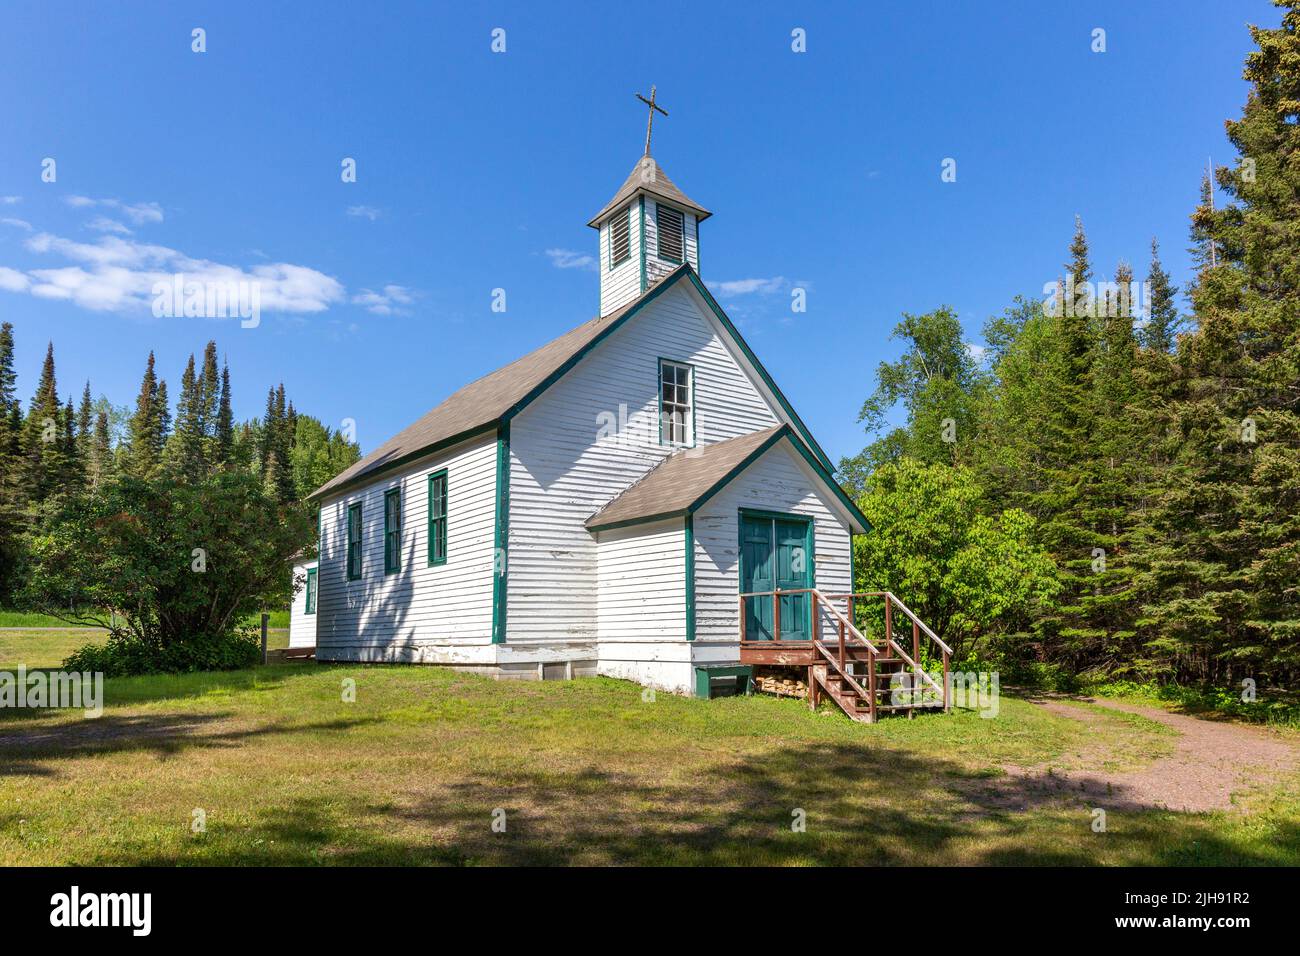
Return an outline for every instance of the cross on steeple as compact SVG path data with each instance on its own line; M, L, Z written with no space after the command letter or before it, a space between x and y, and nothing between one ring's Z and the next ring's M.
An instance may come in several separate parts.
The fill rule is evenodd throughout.
M648 157L650 154L650 148L653 118L656 111L667 117L667 111L656 104L656 87L652 85L650 98L647 99L639 93L636 94L637 98L647 106L649 110L647 125L647 130L644 155Z

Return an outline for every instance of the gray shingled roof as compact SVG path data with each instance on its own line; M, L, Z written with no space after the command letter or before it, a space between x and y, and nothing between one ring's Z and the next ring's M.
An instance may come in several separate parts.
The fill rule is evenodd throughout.
M309 497L315 498L405 460L413 460L431 448L491 427L548 378L647 296L648 292L612 314L590 320L517 360L461 388L421 418L313 492ZM677 269L662 281L676 277Z
M712 215L709 211L691 200L681 191L652 157L645 156L640 159L623 185L614 196L587 225L597 227L604 217L642 190L667 201L695 212L700 222Z
M743 465L750 456L763 450L765 443L778 439L781 433L790 434L789 426L777 425L756 432L710 445L681 451L670 456L585 522L589 530L653 520L686 514L693 506L731 476L733 471Z

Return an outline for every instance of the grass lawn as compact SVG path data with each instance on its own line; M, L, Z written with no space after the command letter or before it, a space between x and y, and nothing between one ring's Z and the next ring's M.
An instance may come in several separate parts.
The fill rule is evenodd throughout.
M638 686L605 678L543 683L501 682L433 667L290 664L239 672L109 680L104 714L94 721L68 712L0 711L0 864L923 864L1300 864L1300 781L1288 776L1241 798L1252 812L1183 813L1113 808L1104 834L1092 832L1089 806L1029 790L1008 767L1069 768L1103 733L1118 764L1132 765L1168 749L1169 730L1151 721L1098 710L1089 725L1004 696L996 720L965 712L857 725L832 712L812 714L800 702L762 697L699 701L661 693L647 702ZM356 701L342 701L343 680L356 680ZM206 814L206 831L191 832L194 811ZM791 830L799 810L806 813L806 832Z
M12 630L0 630L0 670L14 670L21 665L28 668L43 667L58 667L74 651L88 643L103 641L107 632L94 629L63 628L47 629L35 628ZM268 647L273 649L288 647L288 630L268 629Z

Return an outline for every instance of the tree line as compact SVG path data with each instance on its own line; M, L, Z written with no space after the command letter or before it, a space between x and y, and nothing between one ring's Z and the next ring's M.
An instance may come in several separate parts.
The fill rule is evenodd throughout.
M94 398L90 381L84 384L79 402L60 399L53 343L49 343L34 393L24 409L16 394L15 343L12 323L0 324L0 607L12 603L30 575L31 544L69 499L95 494L116 478L196 483L219 473L232 472L255 476L270 500L282 505L297 502L359 458L359 446L343 434L296 410L281 384L269 390L263 417L239 422L233 418L230 367L218 361L217 343L209 340L200 358L191 354L180 378L180 390L173 410L166 381L158 376L154 353L148 355L134 407L114 405L107 397Z
M972 548L1003 570L1002 587L1020 584L994 613L959 615L950 632L971 654L1048 663L1075 674L1095 672L1135 679L1237 686L1244 678L1293 685L1300 669L1300 207L1300 2L1286 0L1278 29L1250 28L1257 48L1247 56L1244 74L1251 87L1242 116L1225 124L1238 159L1205 175L1189 222L1194 271L1185 289L1176 288L1152 239L1140 302L1126 295L1134 269L1118 262L1112 283L1097 283L1084 226L1078 220L1054 294L1021 299L985 325L983 355L965 346L960 323L950 308L904 317L893 333L906 344L900 359L882 364L860 417L876 438L861 454L840 464L844 483L879 520L877 540L859 545L859 584L871 589L912 584L919 604L951 618L943 603L998 587L999 575L957 561ZM990 528L1010 518L1019 531L1010 554ZM908 530L891 516L907 513L928 527ZM906 423L890 429L886 418L901 407Z

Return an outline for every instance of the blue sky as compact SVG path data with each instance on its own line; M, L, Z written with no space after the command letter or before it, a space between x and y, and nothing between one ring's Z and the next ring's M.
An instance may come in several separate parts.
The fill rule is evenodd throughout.
M47 338L55 342L61 393L79 392L86 379L117 403L132 402L149 349L174 389L187 356L214 337L231 364L238 418L260 414L268 386L282 380L298 407L332 425L354 418L363 450L371 449L459 387L587 319L597 310L597 274L580 264L597 243L586 222L614 193L641 154L645 114L632 95L655 83L671 116L656 123L654 155L687 194L716 213L701 229L701 271L833 460L865 444L856 416L878 362L898 352L887 336L901 313L954 306L971 338L1018 293L1038 297L1064 261L1075 213L1084 217L1096 270L1108 278L1122 256L1144 274L1152 235L1177 282L1187 278L1187 220L1207 158L1231 160L1222 122L1241 110L1248 21L1274 26L1279 15L1265 0L814 4L658 4L208 3L5 2L0 17L0 314L16 326L20 397L29 398ZM177 264L268 276L260 326L243 329L237 319L155 318L138 288L143 271ZM789 287L808 288L807 313L791 314ZM490 311L492 289L507 290L507 313ZM341 182L340 162L356 159L357 182ZM957 182L940 181L944 158L957 160ZM191 52L193 27L206 30L206 53ZM791 51L793 29L806 30L807 53ZM491 52L491 31L505 29L506 53ZM56 182L40 180L45 157L56 160ZM1094 28L1105 29L1106 52L1092 52Z

